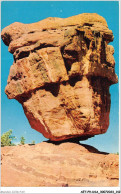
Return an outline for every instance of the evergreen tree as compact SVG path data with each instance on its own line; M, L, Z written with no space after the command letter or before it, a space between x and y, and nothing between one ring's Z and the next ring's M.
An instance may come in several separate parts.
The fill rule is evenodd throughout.
M20 144L23 145L25 144L25 139L23 135L20 139Z
M1 144L2 148L4 146L14 146L15 144L11 142L15 139L16 139L16 137L12 135L12 130L10 130L4 133L3 134L1 137Z

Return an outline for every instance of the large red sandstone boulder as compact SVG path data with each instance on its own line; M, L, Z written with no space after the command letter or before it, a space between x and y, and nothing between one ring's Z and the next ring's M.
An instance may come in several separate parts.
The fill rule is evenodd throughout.
M107 131L109 124L110 102L109 85L117 83L118 80L114 70L115 62L113 56L114 50L112 46L108 45L109 42L113 41L113 35L111 29L110 31L104 18L96 14L85 14L87 13L64 19L60 18L48 18L39 22L31 24L14 23L4 28L1 35L4 42L9 48L9 52L13 53L14 58L14 62L11 67L7 85L5 91L9 99L17 99L22 105L31 127L42 133L45 137L55 141L78 137L81 139L87 138L95 135L104 133Z

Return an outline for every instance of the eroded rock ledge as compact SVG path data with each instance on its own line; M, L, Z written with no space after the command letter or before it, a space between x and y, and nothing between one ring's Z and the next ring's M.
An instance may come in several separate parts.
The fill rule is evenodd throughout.
M115 84L118 80L114 69L115 63L113 55L114 51L113 47L107 44L113 40L113 34L111 30L110 31L104 18L96 14L85 14L87 13L64 19L60 18L48 18L36 23L30 24L24 24L16 22L4 28L1 35L4 42L9 47L9 51L14 55L14 62L11 67L7 85L5 91L9 99L17 99L22 105L31 127L42 133L45 137L55 141L78 137L84 139L107 131L109 124L110 100L109 87L111 84Z
M50 187L119 187L119 156L115 154L111 154L99 152L97 149L88 145L79 144L71 142L61 143L58 145L46 142L42 142L33 146L26 145L18 146L7 146L1 148L1 156L2 160L1 169L1 186L4 187L45 187L43 186ZM12 178L10 177L12 173Z

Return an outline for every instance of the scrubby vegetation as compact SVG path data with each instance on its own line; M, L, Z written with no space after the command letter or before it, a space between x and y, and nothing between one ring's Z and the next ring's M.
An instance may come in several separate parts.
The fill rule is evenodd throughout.
M14 146L18 145L12 142L17 139L16 137L12 135L12 132L14 131L10 130L6 132L1 135L1 147L8 146ZM25 136L21 136L20 141L21 142L17 144L19 145L24 145L26 140L24 137ZM34 140L29 144L34 145L35 145L35 141Z
M35 141L34 140L30 143L34 145L35 145Z
M2 148L4 146L14 146L15 145L12 141L16 139L16 137L12 135L12 130L10 130L4 133L3 134L1 137L1 144Z
M25 139L23 135L20 139L20 144L23 145L25 144Z

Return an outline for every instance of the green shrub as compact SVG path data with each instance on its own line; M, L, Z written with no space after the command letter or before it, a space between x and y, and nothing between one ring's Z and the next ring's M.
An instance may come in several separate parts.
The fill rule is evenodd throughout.
M25 139L23 135L20 139L20 144L23 145L25 144Z
M34 140L30 143L33 144L35 145L35 141Z
M2 148L4 146L14 146L15 144L11 142L15 139L17 138L14 136L12 136L12 130L10 130L4 133L3 134L1 137L1 144Z

